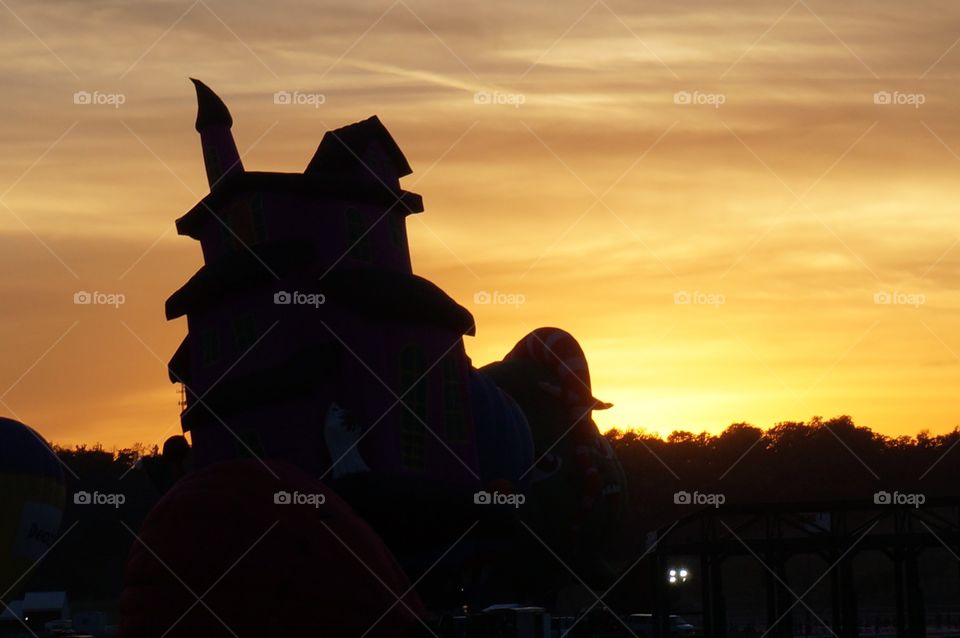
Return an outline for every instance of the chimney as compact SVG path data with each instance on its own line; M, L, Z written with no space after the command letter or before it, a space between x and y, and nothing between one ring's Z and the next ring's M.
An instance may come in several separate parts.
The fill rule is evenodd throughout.
M231 132L232 118L225 104L212 90L201 81L191 78L196 88L198 107L195 129L200 133L203 156L209 184L211 189L229 175L243 172L243 165Z

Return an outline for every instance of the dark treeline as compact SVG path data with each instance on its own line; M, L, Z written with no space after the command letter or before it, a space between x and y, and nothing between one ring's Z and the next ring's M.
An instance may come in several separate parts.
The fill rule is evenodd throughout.
M116 610L122 585L123 568L134 537L147 513L162 496L144 472L135 467L139 460L159 458L159 449L155 446L151 449L137 443L129 448L107 450L97 444L92 446L82 445L70 449L54 445L54 450L64 463L67 495L61 529L61 538L31 577L30 588L37 590L66 590L74 601L93 601L97 609ZM124 495L124 505L115 508L106 506L93 507L75 504L73 495L79 491Z
M640 539L643 532L668 524L696 509L674 504L674 493L681 491L722 494L728 503L805 502L836 500L857 500L871 503L877 491L924 494L928 498L956 496L960 493L960 448L960 428L936 437L924 431L915 436L887 437L855 424L850 417L843 416L827 420L816 417L807 422L783 422L765 431L745 423L733 424L717 435L676 431L665 438L637 431L611 431L607 435L619 457L628 479L629 493L624 532L627 538Z
M960 448L960 428L939 437L923 432L915 436L886 437L856 424L847 416L832 419L781 423L765 431L744 423L733 424L717 435L677 431L664 438L651 433L613 430L606 435L619 456L628 481L628 501L619 539L625 558L638 554L647 532L696 511L696 506L674 504L674 494L679 491L723 494L727 504L738 503L845 500L871 502L877 490L923 493L928 499L960 493ZM123 565L137 529L161 493L141 469L131 469L139 462L158 458L159 451L139 445L109 451L98 445L55 449L68 468L68 498L62 530L71 529L35 573L32 588L67 589L77 600L117 601L121 587ZM124 494L125 502L120 508L92 508L75 505L71 495L78 490Z

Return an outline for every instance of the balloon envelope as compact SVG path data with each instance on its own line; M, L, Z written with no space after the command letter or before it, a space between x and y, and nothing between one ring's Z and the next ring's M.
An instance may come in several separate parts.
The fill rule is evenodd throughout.
M15 598L24 585L31 570L55 542L64 508L65 486L62 467L54 452L38 433L20 422L0 417L0 594L5 602Z
M422 627L416 617L422 614L421 604L394 558L374 532L329 488L288 463L250 459L214 464L187 475L173 486L147 517L132 548L126 568L121 603L121 634L123 638L217 636L240 638L248 636L409 636Z
M542 384L557 386L560 381L551 369L538 362L521 359L509 359L484 366L481 370L520 405L530 425L536 464L528 473L527 503L517 512L543 540L584 578L601 583L612 575L608 567L610 538L619 524L625 501L626 480L619 462L609 445L586 413L578 421L561 402L542 389ZM557 563L554 557L547 555L545 560L555 567Z

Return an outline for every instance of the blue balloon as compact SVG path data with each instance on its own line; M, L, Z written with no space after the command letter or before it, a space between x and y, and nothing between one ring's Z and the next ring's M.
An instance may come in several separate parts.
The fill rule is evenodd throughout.
M18 421L0 417L0 594L7 592L5 601L12 600L23 587L31 570L55 542L62 516L65 499L65 482L61 464L50 447L38 433Z

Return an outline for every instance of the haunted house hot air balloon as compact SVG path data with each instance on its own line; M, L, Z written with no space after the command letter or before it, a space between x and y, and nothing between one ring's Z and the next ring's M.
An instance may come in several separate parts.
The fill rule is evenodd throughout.
M462 338L475 332L473 315L432 283L412 273L406 226L407 217L424 211L421 196L403 189L399 181L412 171L396 142L376 116L326 133L302 174L246 171L231 133L232 119L224 103L204 84L194 79L199 103L196 123L211 192L176 222L178 233L199 240L205 263L199 271L166 301L167 318L187 317L188 334L168 365L172 382L183 383L185 398L181 427L192 434L196 467L246 457L277 459L296 465L334 487L381 534L405 567L430 565L480 514L472 496L481 489L523 493L536 480L538 491L573 512L567 526L540 509L543 524L572 528L556 535L558 545L590 527L598 509L620 496L623 481L589 413L607 406L592 397L584 354L571 335L551 328L529 334L507 359L527 362L530 367L518 377L518 362L504 361L480 372L471 365ZM467 563L475 547L465 541L446 557L447 563ZM550 356L554 348L536 351L534 339L552 343L563 356ZM554 445L572 431L567 445ZM533 413L547 404L549 414Z
M249 455L284 458L320 474L331 468L330 477L371 469L382 473L428 475L454 482L473 483L477 465L472 419L466 402L469 362L464 353L461 335L473 333L473 316L434 285L412 274L406 234L406 216L423 211L421 196L401 189L399 179L411 171L400 149L376 117L327 133L303 174L245 171L231 134L232 119L223 102L205 85L195 80L199 105L197 121L211 193L177 221L178 232L200 241L205 265L167 301L167 318L187 317L189 334L170 362L171 379L186 385L186 405L182 415L183 429L192 433L197 465ZM424 422L433 423L439 439L428 433ZM402 394L409 411L397 403Z

